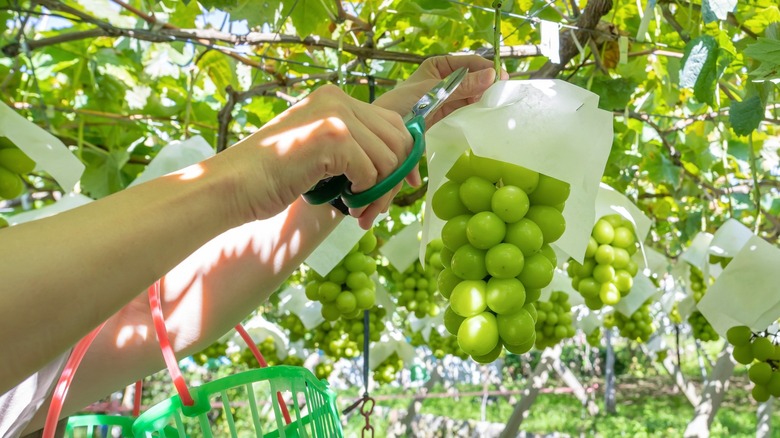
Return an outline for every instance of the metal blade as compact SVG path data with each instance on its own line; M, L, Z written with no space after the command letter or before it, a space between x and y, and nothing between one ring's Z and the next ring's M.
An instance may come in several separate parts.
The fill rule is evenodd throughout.
M412 108L411 112L404 117L402 121L407 122L417 116L425 117L440 107L446 100L457 88L465 77L468 72L467 67L461 67L455 71L425 94Z

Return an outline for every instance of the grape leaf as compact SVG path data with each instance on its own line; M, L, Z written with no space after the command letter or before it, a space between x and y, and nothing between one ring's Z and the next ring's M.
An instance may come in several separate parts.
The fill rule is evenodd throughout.
M702 0L702 14L705 24L720 20L725 20L728 18L728 14L736 9L737 0Z
M730 109L729 118L733 131L738 135L744 136L749 134L755 130L763 119L765 107L762 105L760 97L757 95L747 98L740 102L733 102Z
M714 106L714 97L718 73L718 45L716 40L712 36L704 35L689 42L686 46L680 74L680 86L684 88L693 88L695 97L700 101Z

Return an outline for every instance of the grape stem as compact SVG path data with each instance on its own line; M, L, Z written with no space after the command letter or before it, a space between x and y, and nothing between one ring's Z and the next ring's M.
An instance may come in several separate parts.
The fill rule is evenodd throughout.
M494 16L494 43L493 41L494 49L494 67L496 74L494 83L500 80L501 65L500 54L501 22L501 16L502 0L494 0L493 5L495 11Z
M757 235L760 229L761 205L761 195L758 180L756 156L753 144L753 137L752 132L749 136L750 169L753 182L755 203L756 207L754 233Z

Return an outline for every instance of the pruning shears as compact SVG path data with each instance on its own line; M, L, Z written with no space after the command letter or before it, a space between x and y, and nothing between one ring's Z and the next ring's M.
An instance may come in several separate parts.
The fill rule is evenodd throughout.
M425 128L425 117L439 108L460 84L468 72L467 68L461 67L440 82L425 94L412 108L410 112L403 117L403 121L413 138L414 142L412 150L403 163L384 179L369 189L359 193L353 193L350 188L351 184L345 175L341 175L320 180L311 190L303 194L303 198L309 203L316 205L327 203L341 196L345 205L352 208L359 208L376 201L402 181L415 167L423 155L425 148L424 132Z

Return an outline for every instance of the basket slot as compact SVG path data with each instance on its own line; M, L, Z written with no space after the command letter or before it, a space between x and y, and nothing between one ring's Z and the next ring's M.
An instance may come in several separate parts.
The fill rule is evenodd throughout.
M309 434L303 421L298 401L298 395L301 390L298 379L291 383L291 389L293 401L293 405L295 413L297 427L299 434L305 438L309 438Z
M201 430L205 438L213 438L210 423L206 413L205 413L198 415L198 420L199 418Z
M176 410L173 416L174 416L174 420L176 424L176 428L179 436L179 438L186 438L185 430L185 426L182 417L182 415L180 410Z
M286 438L285 431L285 426L282 419L283 417L278 400L272 397L271 400L273 407L278 432L280 438ZM273 381L270 380L271 394L274 394L281 390L277 384Z
M260 416L258 410L257 402L254 391L252 383L246 383L246 390L248 395L250 411L251 411L254 427L257 435L260 436L264 435L263 429L260 420Z
M221 399L226 420L232 437L237 437L237 432L234 419L230 405L230 399L228 395L226 390L220 391Z

